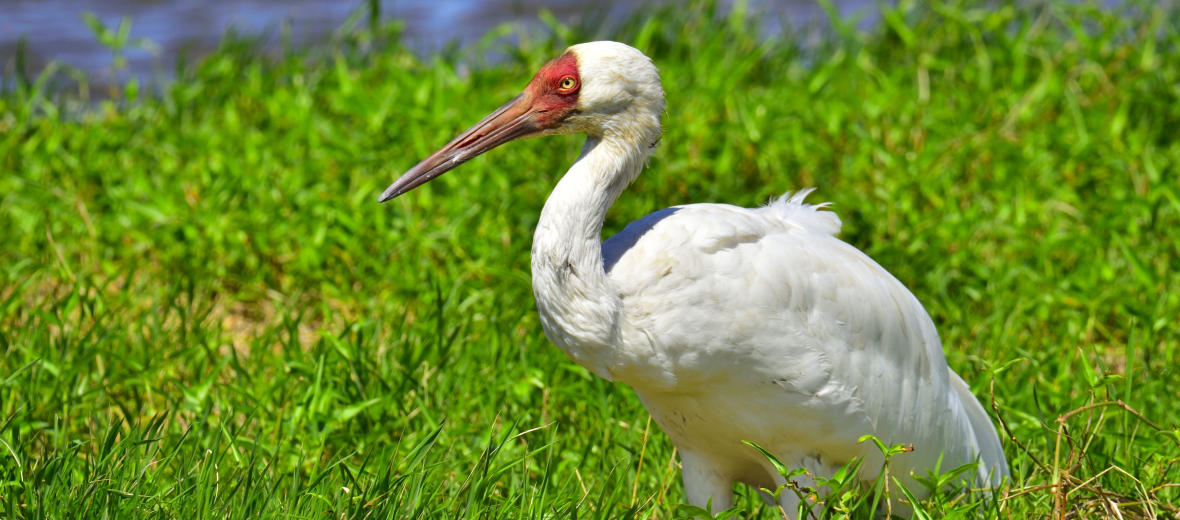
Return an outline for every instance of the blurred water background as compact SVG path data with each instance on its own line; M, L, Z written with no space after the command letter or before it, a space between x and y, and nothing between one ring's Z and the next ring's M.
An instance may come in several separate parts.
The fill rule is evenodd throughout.
M19 66L34 75L52 60L100 77L111 66L112 52L102 45L84 19L84 13L90 13L112 30L125 18L129 21L128 39L139 43L126 50L127 70L137 76L170 75L181 56L195 58L217 46L228 32L256 39L264 49L278 50L286 33L292 45L308 46L325 41L354 15L356 23L368 23L374 11L382 20L402 20L405 42L425 54L438 51L453 43L472 43L493 28L506 24L526 26L540 24L539 14L547 12L562 23L574 25L586 23L608 24L622 19L644 4L636 2L591 2L571 0L277 0L0 0L0 65L5 76L11 76ZM804 27L827 16L816 0L754 0L747 8L765 13L767 31L781 30L783 26ZM845 16L859 12L871 21L872 0L835 0L834 5ZM719 2L719 11L731 9L733 0Z

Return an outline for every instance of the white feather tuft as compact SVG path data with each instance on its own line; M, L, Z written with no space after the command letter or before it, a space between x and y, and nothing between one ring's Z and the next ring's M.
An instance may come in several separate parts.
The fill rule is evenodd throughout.
M828 202L813 205L805 204L804 199L816 188L807 188L794 193L788 192L777 199L773 199L764 206L759 209L763 212L779 219L786 223L800 228L814 234L823 234L834 236L839 233L842 224L840 219L833 211L819 211L832 205Z

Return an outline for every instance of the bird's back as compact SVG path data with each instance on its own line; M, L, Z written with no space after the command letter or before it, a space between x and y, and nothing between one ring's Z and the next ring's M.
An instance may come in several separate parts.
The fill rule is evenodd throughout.
M982 454L985 464L980 472L1003 475L1006 467L992 425L977 401L948 369L936 329L920 303L901 283L862 252L834 237L841 225L834 213L803 203L805 192L756 209L707 204L669 208L639 220L602 245L608 277L618 288L626 314L623 338L612 374L634 387L659 423L681 449L713 454L718 460L758 459L740 440L754 441L784 457L838 465L857 455L867 455L871 466L876 455L854 442L863 434L873 434L890 443L913 443L916 449L893 467L928 468L944 453L943 470Z

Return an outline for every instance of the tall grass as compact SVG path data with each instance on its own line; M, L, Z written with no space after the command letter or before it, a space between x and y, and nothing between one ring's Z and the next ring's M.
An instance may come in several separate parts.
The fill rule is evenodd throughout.
M609 213L606 233L665 205L700 202L755 205L783 192L814 186L845 222L842 238L870 254L912 290L935 318L951 364L999 417L1014 477L1009 489L973 509L971 499L940 496L921 506L921 514L961 516L1175 518L1180 507L1180 370L1180 14L1147 2L1112 10L1088 4L940 2L885 8L881 23L865 30L838 18L814 30L760 36L761 16L704 5L653 7L613 27L567 27L552 21L505 44L501 29L475 45L423 59L400 43L398 24L355 24L324 47L269 56L235 39L183 69L155 96L117 84L98 97L80 74L6 78L0 106L0 509L6 518L670 518L683 498L675 452L627 387L595 378L547 343L535 315L529 278L530 237L544 198L581 146L575 136L513 143L382 207L374 199L395 176L521 89L535 68L573 42L610 37L648 53L661 69L669 105L663 143L648 169ZM737 487L746 517L775 518L752 490ZM490 64L480 57L491 50L507 58Z

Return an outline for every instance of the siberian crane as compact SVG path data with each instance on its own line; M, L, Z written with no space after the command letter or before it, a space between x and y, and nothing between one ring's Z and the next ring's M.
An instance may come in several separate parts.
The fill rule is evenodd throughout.
M811 474L794 478L802 485L815 485L811 476L829 477L853 457L864 457L864 479L878 475L884 460L876 448L856 441L869 433L889 443L912 443L915 450L890 461L891 472L917 495L924 490L909 475L978 462L967 478L973 486L997 487L1009 473L1000 441L985 410L960 377L948 368L934 322L906 287L865 254L836 237L842 223L833 212L803 202L808 190L786 195L758 209L719 204L693 204L663 209L632 223L604 243L601 236L605 214L623 190L636 179L661 137L665 98L657 68L641 51L613 41L575 45L540 69L522 93L403 174L379 198L385 203L491 149L518 138L577 133L588 136L579 157L557 184L541 211L532 246L532 283L545 336L575 362L607 380L627 382L680 452L687 498L694 505L720 511L732 505L735 481L773 490L786 481L766 458L743 441L755 442L792 468L804 468ZM795 510L797 498L786 492L780 497L787 512Z

